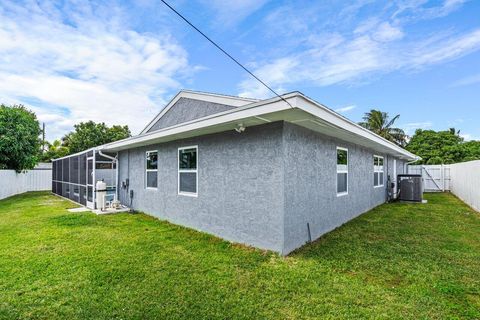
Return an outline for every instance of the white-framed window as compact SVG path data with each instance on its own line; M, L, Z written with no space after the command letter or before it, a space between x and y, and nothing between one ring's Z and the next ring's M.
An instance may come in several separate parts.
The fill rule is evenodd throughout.
M348 149L340 147L336 147L337 159L337 196L348 195Z
M374 155L374 187L382 187L384 184L384 158L381 156Z
M190 146L178 148L178 194L181 195L192 196L196 197L198 194L198 146Z
M146 185L146 189L157 189L158 179L158 153L157 149L152 151L147 151L146 154L146 176L145 181Z

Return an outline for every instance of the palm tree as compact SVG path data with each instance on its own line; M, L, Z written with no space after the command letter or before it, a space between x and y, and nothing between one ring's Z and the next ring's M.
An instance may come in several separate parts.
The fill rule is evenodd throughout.
M56 140L52 143L46 142L47 150L41 154L40 159L44 162L49 162L53 159L59 158L65 156L69 154L69 150L68 147L64 146L60 140Z
M460 130L456 130L455 128L449 128L449 130L450 134L458 136L460 135Z
M362 126L366 128L388 140L402 147L406 145L406 140L407 136L403 130L399 128L392 127L395 121L399 119L400 115L397 115L390 120L388 113L373 109L369 112L365 113L363 119L365 121L358 123Z

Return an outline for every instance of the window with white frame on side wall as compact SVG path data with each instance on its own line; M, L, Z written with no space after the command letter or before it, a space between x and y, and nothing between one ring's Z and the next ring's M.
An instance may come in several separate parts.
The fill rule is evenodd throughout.
M374 155L374 187L382 187L384 184L384 158L385 157L381 156Z
M198 193L198 146L189 146L187 147L182 147L178 149L178 194L181 195L197 197Z
M146 154L146 174L145 183L146 189L157 189L158 179L158 153L157 149L152 151L147 151Z
M336 147L337 159L337 196L348 195L348 148Z

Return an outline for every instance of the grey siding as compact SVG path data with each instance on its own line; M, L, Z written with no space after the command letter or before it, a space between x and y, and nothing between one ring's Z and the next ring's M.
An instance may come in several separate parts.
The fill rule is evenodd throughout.
M149 132L157 130L193 120L217 113L230 110L236 108L235 106L224 105L215 103L184 98L180 98L147 132Z
M309 239L307 224L309 222L312 241L355 217L384 202L386 198L385 187L373 188L373 154L385 156L359 146L314 132L292 124L286 123L284 127L285 181L285 216L284 255L306 243ZM336 146L348 148L349 153L348 194L343 196L337 196L336 189ZM387 169L383 177L387 179Z
M274 123L266 125L248 128L244 133L228 132L130 150L120 153L119 181L124 181L128 176L130 180L130 189L134 190L133 208L172 222L208 232L229 240L281 252L283 244L283 184L282 123ZM198 198L190 197L177 194L177 149L182 146L198 145ZM145 154L146 150L158 150L158 190L145 190ZM120 196L122 203L129 205L128 191L120 189Z
M406 169L405 166L407 162L402 160L397 160L397 175L400 174L404 174L406 173L405 170Z
M119 155L119 182L130 178L130 189L134 191L133 208L172 222L216 235L225 239L286 254L308 242L307 222L309 224L313 240L385 201L386 197L386 187L373 188L373 154L382 155L362 147L317 133L289 123L278 122L249 128L241 135L233 131L123 151ZM177 195L177 148L198 144L198 198ZM336 197L336 146L349 148L349 166L348 195ZM158 190L145 190L145 153L149 150L158 150ZM393 175L393 158L383 155L385 159L385 186L388 175ZM129 206L128 190L120 189L121 202ZM403 161L397 160L397 174L403 173Z

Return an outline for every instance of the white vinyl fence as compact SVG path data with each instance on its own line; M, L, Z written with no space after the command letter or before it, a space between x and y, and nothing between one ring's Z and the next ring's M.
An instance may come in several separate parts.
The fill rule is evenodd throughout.
M421 174L423 178L424 186L424 191L429 192L438 192L449 191L451 187L450 165L408 165L408 174Z
M23 173L17 173L13 170L0 170L0 199L2 199L18 194L30 191L38 191L51 190L52 186L52 169L34 169Z
M480 212L480 159L475 161L472 161L454 164L451 165L450 174L451 172L451 192L461 199L466 203L476 210Z
M474 209L480 212L480 160L472 161L447 165L408 165L408 174L421 174L423 179L424 187L424 191L428 192L443 191L450 191Z

